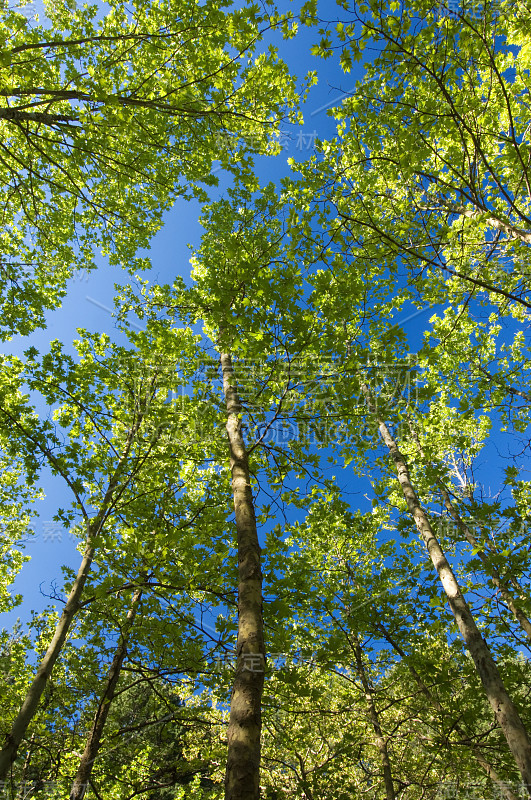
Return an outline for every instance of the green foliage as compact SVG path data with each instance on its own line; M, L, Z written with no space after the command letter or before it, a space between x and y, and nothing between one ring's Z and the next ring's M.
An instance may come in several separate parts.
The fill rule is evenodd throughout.
M251 141L257 153L276 149L271 137L282 118L297 119L295 82L273 50L256 54L257 43L271 22L251 3L229 13L218 0L198 4L184 0L166 0L155 5L140 1L132 6L117 1L102 16L96 5L46 3L46 24L36 24L17 11L4 9L0 19L0 39L4 46L0 69L0 124L3 139L0 166L0 181L3 187L1 284L3 336L28 332L43 323L43 312L58 305L74 268L92 269L97 247L113 262L130 267L138 248L145 247L161 225L163 215L178 195L206 197L203 187L214 184L213 162L218 159L225 168L241 170L250 159L242 143Z
M531 393L527 332L529 223L528 144L529 13L521 7L486 8L483 23L434 15L431 2L383 5L371 0L321 29L314 53L337 60L345 72L376 45L376 54L355 92L334 110L339 132L278 187L258 184L244 139L261 131L257 151L273 150L278 115L293 108L293 81L275 55L255 55L248 45L271 20L251 5L229 13L216 4L124 8L116 3L100 20L90 7L49 9L55 29L32 28L6 11L11 69L22 91L10 93L25 121L0 116L8 144L33 161L40 180L23 173L18 191L6 165L5 252L22 260L35 230L34 258L53 237L42 266L50 291L36 280L11 328L29 331L36 302L54 304L74 260L100 246L134 270L136 248L146 243L184 182L199 197L215 158L228 167L229 151L242 160L227 194L202 208L203 242L192 256L192 284L153 285L141 280L121 288L115 305L122 334L131 313L141 318L146 328L119 347L107 335L80 331L74 358L56 341L43 356L30 346L22 358L3 356L0 389L1 502L0 610L9 610L8 585L24 560L21 549L44 464L71 494L56 516L85 542L87 526L101 518L92 568L69 636L12 771L13 785L31 778L36 798L50 779L62 797L69 791L134 588L144 591L93 774L94 791L115 798L221 798L232 665L228 658L236 625L238 580L222 389L216 352L231 351L262 547L267 665L263 717L262 795L270 800L321 800L384 796L385 754L397 798L436 800L444 784L488 799L519 778L407 505L393 461L381 443L382 421L393 432L422 505L527 727L530 641L521 617L531 617L528 529L531 514L527 431ZM3 633L5 718L12 721L32 676L32 661L52 639L58 609L47 609L33 621L33 641ZM288 39L319 20L319 7L311 1L296 15L272 13L271 21ZM422 340L408 336L406 316L432 306ZM34 152L36 130L49 129L43 152ZM81 235L79 251L72 249L73 209ZM107 146L111 137L123 160L119 171ZM131 65L146 81L133 92ZM48 269L60 254L65 274ZM65 570L66 588L76 576Z

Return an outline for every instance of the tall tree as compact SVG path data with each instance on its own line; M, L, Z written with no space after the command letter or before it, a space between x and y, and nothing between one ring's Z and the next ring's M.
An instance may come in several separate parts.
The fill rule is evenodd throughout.
M205 196L199 184L213 184L212 164L218 158L226 169L246 161L237 155L252 142L258 153L273 148L271 137L283 118L295 119L298 99L294 80L273 51L257 53L263 33L272 27L272 18L251 4L229 12L216 0L198 6L188 0L167 0L154 6L141 1L132 6L116 1L103 16L95 5L45 3L48 24L37 25L15 10L2 10L0 29L4 47L0 69L4 74L0 96L0 124L4 132L0 158L0 182L4 187L1 284L3 337L15 332L27 333L43 322L43 310L57 306L74 267L93 268L96 247L129 268L139 247L145 247L162 223L162 216L179 194Z
M289 241L288 209L280 209L278 196L271 184L258 192L256 179L248 177L237 181L227 197L207 207L203 220L206 231L202 243L193 260L195 285L188 291L178 282L172 287L155 288L147 304L155 308L160 305L204 323L204 331L220 355L237 539L239 571L237 665L233 687L229 728L226 797L257 797L259 792L260 738L260 699L264 680L265 654L263 638L261 561L251 478L251 472L263 472L263 481L277 481L276 468L281 465L281 484L293 467L299 468L303 461L301 453L287 454L264 443L268 430L294 412L289 389L298 380L298 373L291 375L277 349L280 318L297 314L297 301L302 292L296 285L300 269L298 259L308 245ZM275 468L267 467L268 453L275 460ZM207 402L219 406L219 399L207 395ZM303 324L299 319L301 340L305 335ZM248 433L248 442L243 438L243 425ZM258 400L255 404L250 397L257 395ZM218 458L224 459L218 447Z
M142 588L137 587L134 591L130 607L120 632L120 640L105 680L102 693L99 702L81 759L72 786L70 794L71 800L83 800L94 761L100 746L102 734L115 693L122 666L126 653L130 629L134 623L142 596Z
M16 387L23 381L50 403L62 402L57 412L59 431L47 420L36 421L34 411L19 391L13 393L2 409L2 425L11 430L33 471L37 470L40 457L54 473L63 479L74 496L71 511L58 509L58 520L72 524L79 516L83 533L83 558L68 593L68 598L44 657L18 713L5 733L4 746L0 754L0 776L5 777L23 736L35 713L46 684L67 637L72 621L79 610L83 591L96 553L103 541L109 546L112 539L112 519L123 505L134 504L135 498L144 496L149 469L160 470L164 461L166 475L170 477L181 462L168 452L166 441L180 421L173 413L172 405L164 402L169 388L178 385L179 379L163 365L154 366L148 354L155 344L151 336L136 335L139 352L111 346L107 338L85 334L78 344L80 360L77 364L56 343L49 354L38 360L36 351L28 352L28 362L24 367L18 359L3 359L12 384ZM175 353L194 350L190 332L183 331L181 336L174 334L172 347ZM66 432L66 443L62 443L61 428ZM128 363L128 372L123 371L124 363Z
M397 475L409 512L413 518L446 593L450 607L476 666L490 704L502 729L523 779L528 793L531 797L531 741L516 707L507 692L496 664L485 641L480 632L465 600L460 587L433 530L428 517L412 485L406 460L400 451L387 426L382 420L378 419L378 425L381 436L395 464ZM371 404L370 394L367 401Z
M265 667L265 653L262 611L262 577L260 553L249 466L249 459L242 433L241 413L242 409L235 385L234 373L230 356L227 352L221 352L220 357L227 414L227 434L229 447L238 549L239 582L238 587L238 627L236 672L231 697L231 711L228 732L228 746L225 796L227 800L256 800L260 793L259 779L260 761L261 704Z

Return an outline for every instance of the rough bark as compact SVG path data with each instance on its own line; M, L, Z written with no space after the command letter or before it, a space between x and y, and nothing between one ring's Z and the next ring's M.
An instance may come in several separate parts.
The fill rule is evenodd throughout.
M396 800L387 743L382 731L379 715L374 702L373 691L366 674L363 662L363 656L360 644L355 636L352 643L356 662L356 670L362 684L372 726L374 731L376 744L379 751L382 764L383 774L386 796L386 800Z
M426 513L420 503L411 481L407 463L385 423L378 419L379 432L394 461L398 478L409 512L413 518L443 587L459 630L468 648L490 704L519 770L528 793L531 797L531 743L517 710L506 690L496 664L489 649L478 628L462 593L458 583L439 543Z
M130 631L134 622L142 595L142 590L138 587L134 593L131 605L120 634L120 641L105 680L104 687L92 724L87 740L70 793L70 800L82 800L85 794L91 774L93 765L101 743L102 736L121 670L123 661L126 654Z
M261 720L261 702L264 680L265 658L262 612L262 580L260 551L250 479L248 457L241 429L241 405L233 380L233 371L230 354L224 353L220 355L227 415L226 431L228 437L237 538L239 578L238 593L238 626L236 671L233 684L228 731L228 747L225 786L225 800L258 800L260 791L259 785Z

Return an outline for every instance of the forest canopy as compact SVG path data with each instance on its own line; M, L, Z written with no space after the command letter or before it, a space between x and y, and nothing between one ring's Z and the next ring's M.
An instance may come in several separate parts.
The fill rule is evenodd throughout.
M125 800L418 800L531 797L530 411L531 207L531 11L521 2L307 2L299 7L183 0L82 5L45 3L40 19L4 5L0 13L0 177L2 192L0 432L0 783L5 798ZM340 78L354 72L357 85L327 105L331 127L310 152L282 159L285 126L306 125L308 92L322 80L320 67L296 78L287 62L302 49ZM72 275L79 269L94 273L117 268L112 328L77 327L76 340L52 338L55 315L69 308ZM54 502L53 525L69 537L77 563L50 548L56 582L43 590L30 618L11 624L24 599L25 578L42 523L43 496ZM148 250L185 199L201 232L187 267L160 263Z

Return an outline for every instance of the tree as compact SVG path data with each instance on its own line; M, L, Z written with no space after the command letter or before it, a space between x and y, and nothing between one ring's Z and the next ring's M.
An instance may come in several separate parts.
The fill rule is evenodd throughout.
M467 645L481 679L490 704L503 731L529 793L531 796L531 742L517 709L507 692L496 664L480 632L465 600L460 587L433 530L428 517L425 512L412 485L406 460L392 437L386 424L378 419L378 427L384 443L395 463L398 478L409 512L415 521L433 564L438 574L460 631ZM369 395L368 401L372 412L373 408Z
M238 628L236 673L231 698L231 714L228 731L228 744L226 786L226 800L253 799L259 797L260 737L261 725L261 698L263 687L265 663L262 611L262 579L259 544L251 485L248 455L242 433L240 417L241 407L234 381L234 375L230 355L223 351L220 356L227 413L227 434L229 446L238 548L239 583L238 588Z
M323 159L316 158L299 169L304 177L292 190L321 211L321 220L340 256L330 267L329 285L334 285L333 298L340 308L328 322L331 331L336 324L335 353L343 353L345 336L352 330L341 313L345 299L337 289L341 280L353 304L358 300L357 287L347 287L349 277L356 283L360 274L376 274L396 281L397 296L388 299L396 309L407 299L435 305L446 297L480 312L485 304L502 318L510 316L522 326L527 282L520 266L525 260L526 231L519 227L527 201L522 171L514 166L522 157L519 142L527 126L523 76L526 71L526 54L516 68L516 79L506 73L508 65L519 61L507 48L518 39L522 18L512 14L490 25L492 8L486 11L485 25L471 23L468 18L435 20L430 6L418 2L405 12L397 6L385 11L376 3L368 3L356 24L336 26L344 65L348 69L350 53L359 55L364 44L378 40L380 51L363 82L335 113L340 122L338 138L322 145ZM350 404L350 431L354 431L360 416L359 405L346 399L362 385L363 358L369 354L387 365L404 352L405 333L379 319L364 351L359 330L351 347L351 359L343 358L340 368L355 376L337 388L336 412L345 415ZM397 409L387 402L377 412L371 392L367 394L382 436L394 459L410 513L415 513L421 534L427 520L412 488L406 462L389 427L404 423L409 411L401 404ZM436 548L438 569L450 569L431 526L423 530L428 549ZM439 377L448 375L444 339L429 362L438 364ZM517 746L513 750L529 787L529 757L521 758ZM451 570L447 573L456 602L463 599ZM463 402L463 388L452 383L453 401ZM319 49L325 56L330 49L331 38L327 32ZM517 721L525 752L530 747L523 726ZM464 310L449 313L458 329ZM483 397L474 396L474 408L481 409ZM357 436L356 456L365 448ZM422 455L420 471L431 469ZM502 132L506 118L509 122L509 135ZM401 501L385 496L399 509ZM474 635L482 647L482 638L477 628Z
M288 233L295 233L288 219L279 216L283 209L272 185L253 195L258 188L256 180L247 178L236 181L228 197L207 207L203 220L205 231L201 247L193 259L195 286L186 291L178 280L173 287L154 287L151 297L139 302L130 291L125 293L133 307L167 310L171 315L180 314L192 321L204 320L204 332L220 355L237 535L239 568L237 666L233 685L229 728L226 797L257 797L259 788L260 712L265 660L263 637L260 554L251 478L252 473L263 472L263 481L282 485L292 470L304 469L304 456L296 446L292 454L264 443L265 435L280 421L294 414L300 393L291 391L294 380L277 348L279 337L284 335L280 320L297 317L302 340L307 332L296 306L302 291L295 286L300 270L298 258L311 250L304 238L290 241ZM266 371L256 388L246 370L250 362ZM219 401L209 388L200 395L209 406L219 407ZM249 434L248 442L243 439L243 425ZM255 405L249 397L249 392L259 398ZM267 465L270 457L275 465L271 468ZM245 401L240 399L240 390L245 393ZM218 448L218 458L225 460Z
M123 662L126 654L129 635L130 630L134 623L142 595L142 589L137 587L132 598L130 607L120 633L120 640L105 680L101 696L78 768L72 786L70 794L71 800L82 800L86 790L94 762L101 743L101 739L112 701L113 701Z
M529 419L529 358L524 339L527 277L524 271L527 201L516 163L525 157L527 54L516 54L515 78L508 73L508 43L522 40L523 18L494 20L489 8L483 27L466 18L434 20L431 7L419 0L408 11L370 2L362 13L364 27L336 25L344 67L366 42L379 42L375 66L340 112L339 134L277 191L244 171L226 197L204 209L205 236L194 258L193 286L123 288L118 313L139 312L148 331L133 342L145 360L151 351L177 372L184 399L178 424L175 403L158 396L145 403L146 377L129 387L103 376L96 386L86 364L67 380L63 355L52 364L61 375L61 390L38 370L32 388L46 385L51 402L67 389L70 394L62 419L79 450L70 449L26 410L13 362L6 362L4 416L15 432L12 450L30 477L36 474L35 443L88 482L92 497L99 499L113 471L102 440L123 442L128 390L136 412L168 423L168 437L158 431L142 466L133 461L97 545L100 562L87 577L76 624L88 642L75 668L63 649L57 675L86 688L82 725L70 718L75 743L83 742L102 697L113 652L106 637L118 628L143 571L141 616L150 624L132 628L90 780L118 798L165 793L220 796L223 767L222 735L228 722L227 797L264 795L272 800L342 800L349 796L435 798L442 781L452 780L460 792L473 779L484 798L492 791L514 800L518 764L529 794L528 663L513 652L530 615L526 525L530 515L524 423ZM196 708L202 746L171 735L112 751L118 733L164 724L164 713L141 720L125 699L148 684L163 708L185 677L172 671L169 631L176 620L201 633L187 664L187 709ZM423 346L410 343L394 312L413 304L447 301L450 306L432 319ZM207 666L198 678L197 662L226 646L238 630L236 673ZM504 496L487 499L478 489L478 457L487 458ZM523 449L503 473L494 454L508 426L511 443L522 437ZM195 516L182 497L196 493L212 506L183 532L178 521ZM37 726L27 731L24 771L34 758ZM191 475L205 468L210 476L217 489L200 490ZM117 434L97 415L102 408L124 426ZM50 712L49 741L57 741L57 713ZM56 620L49 614L43 622L43 645ZM202 338L177 326L203 323ZM206 637L204 620L217 617L216 630ZM79 424L80 392L90 397ZM124 725L116 725L122 697L126 708ZM104 369L121 373L112 353ZM172 384L157 370L163 394ZM262 669L244 669L250 655ZM144 433L134 455L146 453ZM93 684L82 677L95 665ZM322 53L332 39L323 30ZM171 530L182 532L181 550ZM246 741L239 752L235 732Z
M1 282L4 337L16 332L25 334L43 323L43 311L58 305L73 268L92 269L97 246L113 261L131 267L138 248L146 246L162 223L162 215L179 195L206 197L200 186L215 183L211 168L216 158L228 169L238 160L243 141L251 141L259 152L273 148L272 137L282 118L295 118L298 99L294 81L273 51L256 54L262 36L272 22L252 4L228 13L217 0L201 4L168 0L154 7L141 1L132 7L117 0L102 18L96 6L46 4L50 27L34 25L16 10L3 10L0 35L5 44L0 67L5 73L0 98L0 124L4 130L0 158L0 181L4 188Z
M334 197L338 238L356 242L359 260L381 259L405 267L414 296L421 298L428 282L432 296L440 302L448 290L451 298L484 297L520 316L529 305L526 268L529 218L525 133L530 119L526 101L527 49L523 47L526 13L521 4L482 7L480 19L466 12L438 14L430 3L419 2L388 9L369 1L361 13L356 10L336 28L343 67L348 72L353 59L359 59L364 48L377 44L377 54L355 92L333 111L340 124L340 139L329 147L324 182L340 177ZM332 33L328 30L318 52L331 55Z
M4 359L6 395L2 413L3 426L11 431L34 474L38 468L39 455L65 482L73 495L73 507L69 512L59 508L57 518L70 525L81 517L81 544L83 558L68 592L68 598L45 655L10 730L6 730L4 747L0 755L0 776L5 777L24 734L34 715L50 674L64 644L73 618L79 610L84 588L96 553L103 541L109 547L112 541L112 520L125 504L134 515L136 498L141 501L148 489L148 471L164 469L166 480L176 479L181 462L167 446L167 437L171 437L182 421L174 416L171 404L164 403L169 389L179 384L179 379L163 365L153 365L149 357L160 330L153 335L135 335L138 353L112 346L106 337L84 335L78 344L79 364L63 353L58 343L39 363L35 349L27 352L28 362L24 367L18 359ZM24 379L30 389L39 391L49 403L62 402L56 413L59 429L63 428L67 435L66 444L48 420L36 421L34 412L17 388ZM193 338L190 331L183 330L180 336L175 334L166 355L194 351ZM124 360L129 362L129 371L123 371Z

